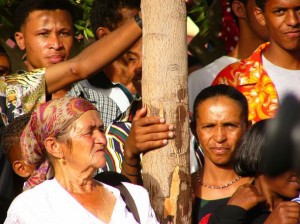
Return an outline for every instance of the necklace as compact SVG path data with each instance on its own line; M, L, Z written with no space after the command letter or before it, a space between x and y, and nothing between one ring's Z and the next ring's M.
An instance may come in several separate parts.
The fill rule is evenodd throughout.
M100 194L105 207L107 207L106 200L105 202L103 191L104 191L104 187L102 184L102 188L100 190ZM100 188L99 185L98 187Z
M200 171L198 171L197 174L197 179L199 182L201 186L211 189L222 189L227 187L238 181L241 177L242 176L239 176L233 180L228 183L224 185L218 186L208 185L204 184L200 178Z

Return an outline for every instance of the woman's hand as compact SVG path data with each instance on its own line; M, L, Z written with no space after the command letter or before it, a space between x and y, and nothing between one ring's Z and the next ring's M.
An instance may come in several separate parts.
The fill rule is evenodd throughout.
M289 201L282 201L284 202L280 202L271 213L267 219L264 223L265 224L298 224L300 221L300 206L297 202Z
M254 185L250 184L246 184L239 186L239 187L229 200L227 204L229 205L233 205L238 206L248 211L249 210L258 204L264 202L265 200L264 196L258 192Z

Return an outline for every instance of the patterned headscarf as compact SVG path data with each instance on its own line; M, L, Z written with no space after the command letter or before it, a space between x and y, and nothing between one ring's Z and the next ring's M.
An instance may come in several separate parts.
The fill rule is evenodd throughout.
M52 100L46 103L39 105L33 112L30 120L23 132L21 138L21 147L24 160L30 164L37 164L36 168L34 172L25 184L24 189L25 190L32 188L47 179L51 179L54 174L49 161L47 157L44 143L45 139L51 136L55 137L88 110L98 110L90 102L82 98L74 97L63 97L63 98Z

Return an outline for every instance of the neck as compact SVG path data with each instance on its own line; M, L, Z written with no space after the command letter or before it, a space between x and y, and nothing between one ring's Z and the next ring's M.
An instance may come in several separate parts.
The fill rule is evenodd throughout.
M261 175L256 178L255 179L255 186L258 192L262 194L266 199L266 203L269 208L270 211L274 211L272 210L281 202L285 200L283 198L278 196L278 195L273 193L268 186L265 179L263 175Z
M281 48L277 46L274 46L275 44L270 43L270 46L265 50L264 55L271 63L275 65L286 69L293 70L300 70L300 51L290 51L284 50ZM284 60L281 59L284 58Z
M224 166L216 166L215 164L209 163L205 163L205 164L201 172L202 172L202 178L203 184L215 186L221 186L226 184L237 178L238 175L235 172L231 164Z
M136 94L136 90L132 83L132 79L127 73L127 68L124 63L126 63L121 59L114 61L113 63L109 65L104 68L103 69L104 72L111 81L115 83L119 83L125 86L132 94Z
M249 25L242 25L241 23L240 27L240 31L239 40L237 45L232 52L231 52L227 55L229 56L240 59L244 59L249 57L255 51L257 47L266 41L263 40L257 37L248 26Z
M60 162L57 162L60 164L54 164L53 162L55 173L55 177L56 179L67 191L75 193L82 193L91 192L95 189L96 183L94 179L93 178L94 170L90 171L91 172L83 171L81 172L77 170L74 170L63 164L62 166Z

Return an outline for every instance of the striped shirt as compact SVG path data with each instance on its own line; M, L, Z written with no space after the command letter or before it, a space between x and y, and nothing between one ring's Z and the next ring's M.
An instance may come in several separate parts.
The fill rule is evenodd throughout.
M128 109L109 126L106 130L107 145L106 162L106 166L103 168L98 170L98 172L105 171L112 171L121 172L121 165L123 160L124 146L126 140L127 140L131 127L131 123L135 114L137 110L141 108L141 104L142 102L140 98L133 101Z

